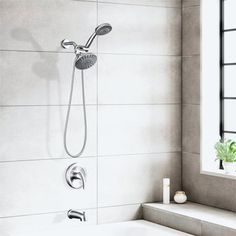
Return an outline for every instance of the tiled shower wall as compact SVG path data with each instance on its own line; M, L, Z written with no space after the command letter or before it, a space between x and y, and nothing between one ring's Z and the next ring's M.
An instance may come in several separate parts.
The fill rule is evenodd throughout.
M171 177L172 193L181 186L181 73L181 0L107 0L102 1L46 0L37 1L31 0L0 0L0 7L0 107L0 231L2 235L26 228L37 228L59 223L64 224L79 224L66 218L66 211L72 209L86 210L89 223L101 223L140 218L140 203L157 201L162 199L161 189L163 177ZM74 54L71 50L60 49L60 41L65 38L84 44L98 23L110 22L114 30L109 34L98 38L91 50L98 54L98 64L85 72L85 82L88 123L88 143L82 158L74 159L68 157L63 148L63 133ZM74 153L80 149L83 137L80 74L77 70L69 132L69 147ZM75 161L87 170L86 190L74 190L67 185L64 176L66 168Z
M182 17L183 27L183 85L182 89L183 93L183 117L182 121L183 133L183 155L182 166L183 176L182 180L183 184L183 188L187 193L190 200L195 202L230 210L236 211L236 202L235 195L236 189L235 180L228 179L204 175L200 174L200 0L191 1L187 0L183 2L183 13Z

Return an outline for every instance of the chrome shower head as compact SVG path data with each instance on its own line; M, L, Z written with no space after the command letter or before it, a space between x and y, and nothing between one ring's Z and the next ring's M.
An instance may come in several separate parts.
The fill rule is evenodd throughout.
M112 26L108 23L103 23L105 24L100 24L100 25L96 27L95 31L96 35L100 35L98 36L104 35L108 33L112 30Z
M84 47L87 48L89 48L91 45L96 36L100 36L104 35L108 33L112 30L112 26L108 23L103 23L96 27L95 32L91 35L86 44Z
M93 66L96 62L97 60L97 56L95 54L91 53L81 53L76 56L75 67L80 70L84 70L89 68Z

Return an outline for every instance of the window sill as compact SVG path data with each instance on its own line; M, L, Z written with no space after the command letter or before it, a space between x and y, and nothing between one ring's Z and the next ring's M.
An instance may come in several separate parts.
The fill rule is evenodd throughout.
M225 171L224 170L216 169L209 169L205 170L201 170L200 173L200 174L213 176L225 178L230 179L236 179L236 171L234 174L230 173L230 174L225 173Z

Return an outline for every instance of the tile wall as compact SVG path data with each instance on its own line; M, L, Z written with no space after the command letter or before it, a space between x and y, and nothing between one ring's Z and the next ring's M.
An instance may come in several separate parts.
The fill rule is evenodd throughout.
M46 227L57 224L80 224L67 218L66 212L70 209L86 210L89 224L102 223L140 218L140 203L158 201L162 198L162 177L171 177L172 193L181 188L181 70L181 0L107 0L102 1L46 0L37 1L31 0L0 0L0 85L0 229L1 235L10 235L15 232ZM71 50L65 50L60 47L61 40L65 38L84 44L97 25L106 22L112 23L113 31L109 34L98 38L90 49L98 55L98 64L85 72L85 82L88 122L88 142L83 156L78 159L69 158L63 148L63 133L74 54ZM71 118L69 141L69 147L74 153L80 148L83 136L80 73L77 71ZM85 190L74 190L67 185L64 177L65 171L69 165L76 162L86 169L88 177Z
M190 201L234 211L236 211L236 201L234 197L236 190L235 180L228 179L204 175L200 174L200 1L189 1L187 0L183 2L182 28L183 27L183 65L182 69L183 73L182 93L183 91L182 130L182 152L182 168L183 174L182 178L183 188L187 193Z

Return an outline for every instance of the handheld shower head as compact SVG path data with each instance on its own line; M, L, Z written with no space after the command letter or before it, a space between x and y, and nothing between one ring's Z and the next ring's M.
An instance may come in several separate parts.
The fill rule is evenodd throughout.
M108 23L103 23L105 24L100 24L100 25L96 27L95 31L96 35L100 35L98 36L103 35L104 35L108 33L112 30L112 26Z
M104 35L108 33L112 30L112 26L108 23L103 23L96 27L95 31L90 37L87 42L85 46L85 48L89 48L91 45L96 36L99 36Z

